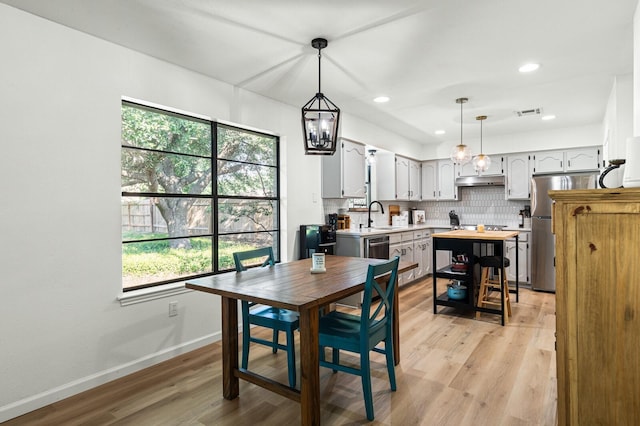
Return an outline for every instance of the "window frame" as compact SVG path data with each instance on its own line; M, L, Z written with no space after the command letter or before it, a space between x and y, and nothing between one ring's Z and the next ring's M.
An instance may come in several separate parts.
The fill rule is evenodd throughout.
M276 262L280 262L281 252L282 227L281 222L281 181L280 136L271 132L260 130L237 124L215 120L210 118L173 109L141 101L123 97L121 101L121 110L126 106L207 124L210 128L210 155L206 156L129 146L124 144L121 131L121 157L125 149L130 149L148 151L159 153L199 158L205 158L210 161L211 179L211 194L191 194L185 193L175 194L160 192L148 192L122 191L124 186L121 180L121 212L126 198L149 198L153 197L178 198L207 199L211 204L210 226L211 232L179 237L145 238L125 241L123 229L124 223L121 224L121 246L124 250L125 245L139 242L156 241L166 241L178 238L198 238L205 237L211 239L211 272L199 273L124 287L124 270L121 271L122 280L121 287L124 294L140 291L147 292L151 289L158 289L159 286L172 287L187 280L215 275L233 270L233 268L221 269L219 263L219 248L220 238L229 235L269 233L274 233L272 245ZM243 163L250 165L273 167L275 171L275 184L273 196L254 196L228 195L220 196L218 189L218 160L242 162L219 157L218 148L219 131L220 127L273 139L275 160L273 165L248 162ZM221 233L219 228L220 200L265 200L273 203L274 213L277 217L273 223L275 228L263 231L225 232ZM120 168L122 173L125 169L121 158ZM121 127L123 122L121 117Z

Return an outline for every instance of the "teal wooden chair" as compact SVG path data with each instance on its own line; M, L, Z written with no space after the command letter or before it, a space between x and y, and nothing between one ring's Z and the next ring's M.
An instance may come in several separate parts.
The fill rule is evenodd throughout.
M353 315L337 311L330 312L319 319L320 366L332 368L334 372L340 371L361 376L367 419L373 420L374 416L372 392L371 388L370 351L385 354L388 373L392 392L396 390L396 385L393 352L393 330L392 326L394 299L396 291L399 256L385 263L368 267L368 271L360 316ZM339 357L340 349L360 354L360 368L341 365ZM325 359L325 347L333 348L331 363ZM385 289L380 280L382 276L389 279ZM372 299L377 296L381 297L378 304L372 303ZM384 348L376 347L380 342L384 342Z
M273 353L277 353L278 348L287 351L289 387L296 388L296 375L294 331L299 328L299 316L297 312L258 304L246 301L241 301L242 315L242 356L241 367L247 370L250 342L261 344L272 348ZM261 266L274 266L274 260L273 251L271 247L266 247L247 251L233 253L236 272L246 271L246 261L265 259ZM250 336L250 330L252 324L273 329L272 341ZM280 344L278 340L280 330L286 333L286 345Z

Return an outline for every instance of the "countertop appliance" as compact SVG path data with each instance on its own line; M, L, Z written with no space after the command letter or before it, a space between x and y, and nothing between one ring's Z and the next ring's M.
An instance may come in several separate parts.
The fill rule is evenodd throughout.
M390 243L388 234L382 236L370 237L364 239L364 257L368 258L389 259L389 249Z
M532 249L531 257L532 261L531 275L532 283L532 289L542 291L555 292L556 288L555 281L555 237L552 232L551 225L552 201L548 194L548 190L595 189L597 184L598 175L594 173L586 174L546 175L532 176L532 203L531 207Z
M336 232L331 225L300 225L300 232L299 240L300 250L300 259L311 258L313 253L335 254L336 238Z
M450 222L450 226L459 226L460 224L459 216L456 214L455 210L451 210L449 213Z

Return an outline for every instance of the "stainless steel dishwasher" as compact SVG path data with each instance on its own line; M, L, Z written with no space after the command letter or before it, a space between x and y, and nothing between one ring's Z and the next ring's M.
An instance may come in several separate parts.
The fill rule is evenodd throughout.
M364 257L369 258L385 259L385 260L389 259L389 235L383 235L381 236L371 237L365 238L364 243Z
M389 235L383 235L381 236L364 237L363 243L364 257L366 258L389 259ZM351 307L360 308L362 303L362 298L363 292L361 292L347 297L336 303Z

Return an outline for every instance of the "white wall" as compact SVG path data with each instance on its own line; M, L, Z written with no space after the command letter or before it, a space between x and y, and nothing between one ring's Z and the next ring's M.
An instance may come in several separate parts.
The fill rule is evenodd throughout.
M301 223L324 222L321 200L312 197L320 192L320 157L303 155L299 108L284 105L190 71L114 45L0 4L0 116L2 120L2 153L0 157L0 242L2 317L0 324L0 422L41 406L218 339L220 327L219 299L215 296L191 292L124 307L115 299L121 292L120 187L120 111L122 95L281 134L282 195L283 260L296 258L296 230ZM345 115L342 123L350 136L385 134L382 130ZM168 301L179 301L179 316L168 318ZM401 146L412 146L407 141L400 141Z
M603 160L607 160L620 159L625 158L626 148L626 140L633 135L633 78L632 74L618 75L614 78L603 121Z

